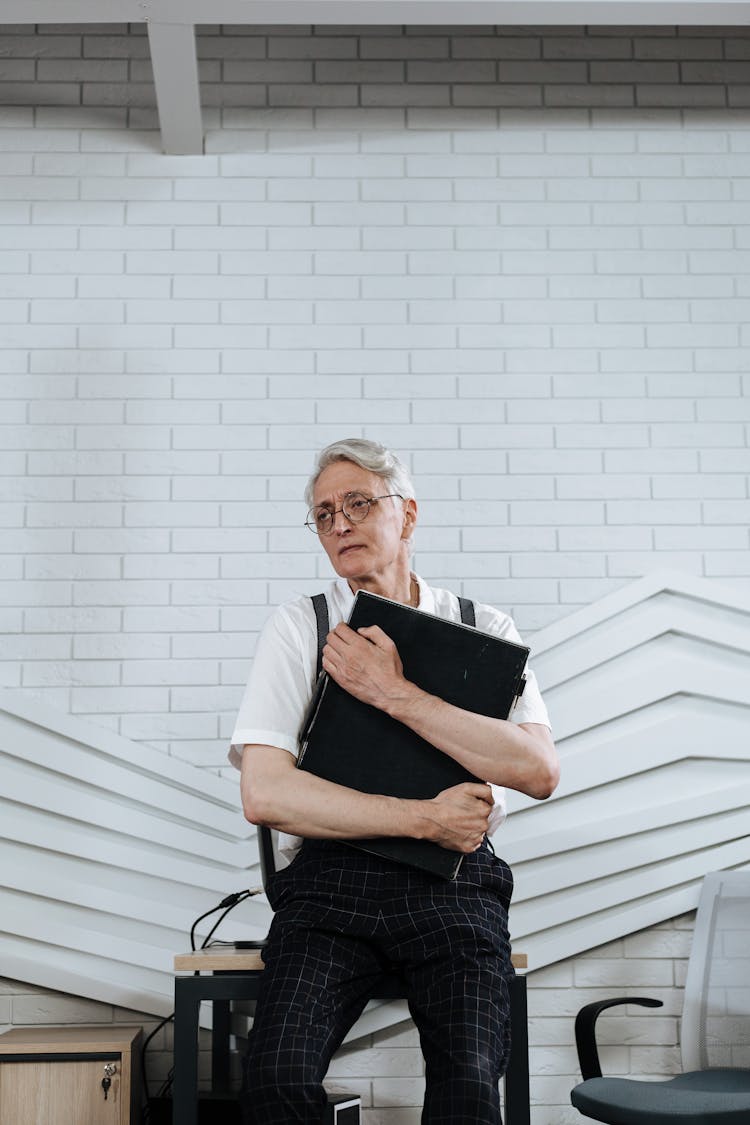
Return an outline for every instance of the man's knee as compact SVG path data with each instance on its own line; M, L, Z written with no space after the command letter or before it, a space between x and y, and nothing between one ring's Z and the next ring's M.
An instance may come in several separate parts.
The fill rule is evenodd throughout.
M437 1074L428 1074L426 1101L427 1120L440 1124L468 1121L479 1123L499 1121L500 1102L499 1095L499 1076L496 1062L487 1055L479 1054L473 1057L454 1059Z
M320 1121L326 1099L316 1058L309 1052L289 1044L278 1050L261 1049L249 1053L244 1064L242 1096L245 1125L287 1125L287 1123Z

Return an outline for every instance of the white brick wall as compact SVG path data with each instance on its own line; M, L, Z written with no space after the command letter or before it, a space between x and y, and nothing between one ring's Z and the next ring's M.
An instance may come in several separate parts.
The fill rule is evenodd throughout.
M304 527L301 492L315 447L348 433L377 437L404 452L416 474L422 504L416 565L427 578L511 609L526 635L645 572L667 566L746 586L750 572L749 430L750 124L746 74L748 29L208 28L199 35L207 151L202 157L161 156L146 38L141 27L4 28L0 56L0 499L0 683L210 769L223 769L226 743L261 623L275 601L320 587L328 573ZM571 1014L611 962L632 988L651 987L650 964L661 965L659 989L671 997L673 958L630 953L628 941L606 956L561 967L534 981L535 1125L562 1123L573 1078ZM373 1041L351 1082L374 1102L369 1125L416 1121L419 1056L410 1030ZM674 1057L676 1001L668 1013L626 1025ZM611 1065L640 1072L652 1065L638 1044L612 1048Z

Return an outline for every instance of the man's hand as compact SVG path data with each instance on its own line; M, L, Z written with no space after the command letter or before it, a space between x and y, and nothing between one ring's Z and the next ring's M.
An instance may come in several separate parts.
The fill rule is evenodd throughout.
M465 853L471 853L479 848L488 829L489 816L493 805L492 792L489 785L480 783L462 783L443 791L430 801L424 802L426 815L431 821L428 838L448 849Z
M388 711L395 701L404 697L413 686L404 677L402 663L395 644L378 626L365 627L355 631L342 621L329 633L323 652L323 667L342 688L359 700L383 710Z

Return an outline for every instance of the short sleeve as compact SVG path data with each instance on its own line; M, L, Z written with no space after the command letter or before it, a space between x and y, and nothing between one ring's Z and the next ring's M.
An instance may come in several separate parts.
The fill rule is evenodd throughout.
M298 737L308 703L312 693L315 672L316 640L314 616L300 601L276 609L261 632L248 682L237 717L231 740L230 761L239 765L239 756L245 744L264 744L284 749L296 757L298 752Z
M528 663L525 672L526 683L523 692L509 716L510 720L517 724L532 723L550 727L550 722L546 706L544 702L534 672ZM524 644L512 619L507 615L495 610L492 606L476 605L477 626L485 631L520 644Z

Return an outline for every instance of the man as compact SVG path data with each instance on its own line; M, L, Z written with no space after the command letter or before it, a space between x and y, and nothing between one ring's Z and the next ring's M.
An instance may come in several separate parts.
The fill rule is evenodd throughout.
M377 626L354 632L345 623L356 591L362 589L458 621L458 600L446 591L431 588L409 568L418 505L406 469L392 453L374 442L348 438L322 450L307 489L308 519L339 578L326 592L331 628L323 653L323 668L344 690L402 722L483 781L456 785L431 800L407 800L353 791L296 769L297 737L314 685L317 651L316 619L310 598L300 598L277 609L264 628L232 741L233 755L241 754L243 808L249 821L278 829L293 862L275 876L268 893L275 913L264 957L266 965L246 1063L243 1109L247 1125L283 1125L320 1122L326 1100L322 1082L331 1057L362 1010L380 974L394 964L401 972L427 1064L423 1125L496 1125L500 1120L498 1081L505 1068L509 1049L507 979L512 973L506 923L513 876L487 843L487 834L502 818L500 785L543 799L551 794L558 781L558 764L545 709L532 674L509 722L457 709L405 679L396 647ZM341 840L386 835L428 839L466 855L457 879L451 882L347 847ZM518 641L511 619L488 606L476 605L477 627Z

